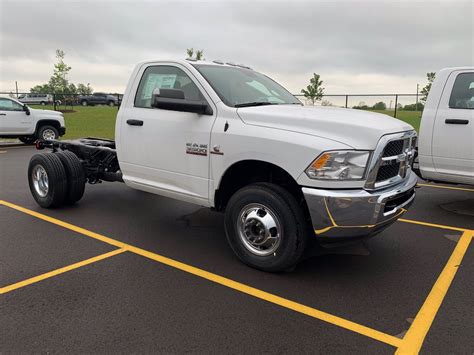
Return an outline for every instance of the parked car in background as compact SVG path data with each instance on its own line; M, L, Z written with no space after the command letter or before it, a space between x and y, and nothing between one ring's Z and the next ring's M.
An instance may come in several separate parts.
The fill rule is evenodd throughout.
M0 97L0 138L19 138L23 143L30 144L34 142L38 139L56 139L65 134L66 131L64 118L62 113L57 111L33 109L29 107L25 104L12 98Z
M103 93L94 93L91 95L83 96L79 96L79 103L84 106L102 104L104 105L115 106L119 104L119 100L117 96L112 95Z
M33 93L29 94L24 94L19 96L18 99L21 102L25 104L34 104L47 105L53 104L53 95L49 94L42 94Z
M423 179L442 182L474 185L474 67L465 67L463 68L447 68L438 72L430 90L426 104L424 108L421 122L418 146L418 158L415 162L415 170Z

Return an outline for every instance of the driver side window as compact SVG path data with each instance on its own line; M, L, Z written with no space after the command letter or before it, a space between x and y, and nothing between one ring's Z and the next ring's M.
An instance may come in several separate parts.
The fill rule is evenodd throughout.
M4 98L0 98L0 111L23 111L23 106L9 99Z
M202 101L204 98L199 89L184 71L176 67L170 66L149 66L144 72L137 91L135 99L135 107L151 108L151 101L153 90L157 88L160 89L178 89L183 91L186 100L195 101Z
M456 77L450 97L449 103L449 107L455 109L474 109L474 73L461 73Z

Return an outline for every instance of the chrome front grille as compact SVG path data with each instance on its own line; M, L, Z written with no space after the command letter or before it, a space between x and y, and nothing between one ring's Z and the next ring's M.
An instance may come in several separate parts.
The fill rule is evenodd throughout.
M396 141L392 141L388 142L383 152L382 158L383 157L388 157L398 155L403 153L403 150L405 143L406 140L394 140Z
M377 173L376 182L387 180L399 174L401 162L397 162L396 163L379 167L379 169Z
M388 142L383 151L380 165L378 170L377 175L375 182L385 181L390 179L399 175L402 179L405 174L401 174L403 166L406 165L406 155L405 153L410 146L410 137L405 139L393 140ZM406 168L402 171L405 172Z
M375 189L385 187L399 182L404 179L409 169L413 159L416 141L416 132L412 131L393 135L384 136L380 141L374 153L366 184L366 189Z

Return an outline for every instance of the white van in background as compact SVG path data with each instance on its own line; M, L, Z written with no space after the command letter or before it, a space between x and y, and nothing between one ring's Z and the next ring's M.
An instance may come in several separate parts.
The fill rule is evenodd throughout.
M423 179L442 182L474 185L474 67L444 68L436 74L436 78L432 85L422 116L418 147L418 167L415 161L414 169Z
M38 104L42 105L53 104L53 95L49 94L39 94L34 93L30 94L24 94L19 96L18 99L21 102L27 104Z

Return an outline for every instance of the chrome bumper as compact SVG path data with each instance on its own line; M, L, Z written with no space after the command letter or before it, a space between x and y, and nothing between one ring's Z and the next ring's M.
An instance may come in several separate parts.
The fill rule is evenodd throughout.
M341 239L346 238L350 239L370 236L379 232L398 219L412 203L415 197L415 188L417 181L417 175L410 170L408 178L396 185L377 191L355 190L324 190L303 187L302 190L308 206L315 234L322 239L331 238Z

